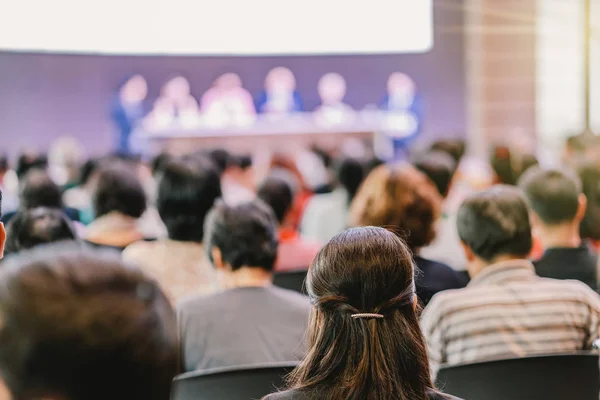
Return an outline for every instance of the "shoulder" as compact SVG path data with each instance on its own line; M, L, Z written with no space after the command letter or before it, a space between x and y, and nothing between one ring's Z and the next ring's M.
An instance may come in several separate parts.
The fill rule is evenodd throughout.
M142 240L134 243L128 246L123 250L122 255L122 259L126 262L130 262L135 263L135 262L145 258L148 256L148 251L151 251L154 246L157 242L151 242Z
M427 400L463 400L453 396L433 391L428 391L427 396Z
M308 297L299 293L295 291L281 288L274 286L269 287L269 292L274 296L278 297L282 301L295 305L300 308L304 309L305 307L306 309L310 308L310 301Z

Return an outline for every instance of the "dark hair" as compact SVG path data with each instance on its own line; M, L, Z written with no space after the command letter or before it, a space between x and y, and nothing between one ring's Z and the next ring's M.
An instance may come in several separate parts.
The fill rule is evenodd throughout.
M210 158L218 169L221 175L227 168L230 162L231 155L227 150L223 149L214 149L208 152L209 159Z
M76 232L69 218L59 209L41 207L28 210L20 210L10 221L7 227L7 240L5 249L7 253L14 253L43 244L61 241L76 240L77 236Z
M1 153L0 156L0 172L6 172L9 168L9 163L7 155L3 153Z
M415 303L414 270L411 251L401 239L383 228L367 227L350 229L332 238L317 255L309 269L306 284L309 295L314 308L309 326L307 355L289 379L291 388L312 393L311 399L378 400L426 400L428 391L433 390L424 338L420 329ZM351 316L359 313L377 313L384 316L380 319L356 319Z
M522 175L530 168L539 164L535 155L527 153L521 153L513 151L508 146L495 146L491 155L490 163L499 183L510 185L516 185Z
M460 239L479 257L487 261L493 261L496 257L503 255L525 257L530 253L532 246L532 237L527 206L520 190L514 187L503 185L496 185L491 188L468 197L459 208L457 216L457 228Z
M21 154L18 158L16 168L16 174L19 179L23 178L30 170L35 169L47 169L48 165L48 160L46 155L40 154L33 152L26 152Z
M109 213L115 211L134 218L138 218L143 214L146 209L146 196L142 186L134 171L125 165L117 163L113 165L105 165L100 167L96 186L92 198L93 205L96 217L99 217Z
M519 181L519 186L523 191L526 197L528 203L534 213L540 218L543 223L550 225L571 221L576 217L579 207L579 197L582 192L581 182L578 176L572 171L554 169L544 170L538 167L533 167L523 175Z
M172 158L170 154L166 152L162 152L152 160L151 165L152 176L156 176L162 172L164 168L167 164Z
M222 195L219 175L216 168L209 159L191 158L189 159L175 159L166 162L162 169L158 183L157 209L161 218L165 224L170 238L174 240L202 242L204 235L204 219L216 200Z
M459 164L465 153L466 147L465 141L460 139L443 139L435 142L430 146L429 151L440 151L446 153L452 157L457 165Z
M416 159L414 163L415 167L426 175L435 185L438 191L442 197L447 197L452 179L458 165L449 153L438 151L429 151Z
M353 199L365 177L365 169L362 163L358 159L347 157L340 160L337 165L337 179L340 185L345 189L349 196L350 201Z
M274 212L277 221L281 224L292 206L294 198L291 185L285 179L274 176L269 176L261 185L257 193L257 197L264 201L268 205L269 205Z
M212 248L216 247L220 250L224 262L230 265L233 271L243 267L259 267L268 271L272 271L276 260L278 245L278 238L275 214L261 199L230 206L219 200L207 217L205 227L205 247L210 260L212 261Z
M0 313L3 323L0 329L0 372L14 399L26 400L39 398L54 397L76 400L125 400L136 399L163 400L169 398L171 382L178 369L178 351L175 315L165 296L155 282L136 269L123 266L118 258L102 252L93 252L53 245L23 252L6 260L0 272Z
M62 195L61 190L58 185L54 183L46 171L39 169L35 169L26 174L21 183L20 194L20 207L24 209L30 209L39 207L62 208Z
M401 236L415 253L421 248L428 245L435 237L435 223L441 212L442 199L435 187L426 176L407 163L393 166L385 165L378 167L369 174L361 186L350 207L350 226L376 226L389 228Z
M87 184L92 176L97 170L99 166L100 161L97 159L89 159L81 167L78 181L78 185L83 186Z
M594 163L587 163L580 167L578 173L582 183L582 191L585 195L587 199L587 206L586 211L580 226L580 236L584 239L600 240L600 168Z

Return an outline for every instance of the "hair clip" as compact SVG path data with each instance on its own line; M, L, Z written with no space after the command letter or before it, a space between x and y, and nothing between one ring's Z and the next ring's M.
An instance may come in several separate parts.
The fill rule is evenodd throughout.
M358 314L353 314L350 316L354 319L381 319L385 317L381 314L375 313L356 313Z

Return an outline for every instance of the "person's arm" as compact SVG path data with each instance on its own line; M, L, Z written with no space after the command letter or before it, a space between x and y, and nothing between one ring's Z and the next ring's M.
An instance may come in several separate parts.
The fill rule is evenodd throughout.
M445 362L443 343L443 331L440 326L439 322L440 316L440 308L441 304L439 295L435 295L431 300L428 305L424 310L421 316L421 327L428 352L430 368L430 375L434 381L441 364Z
M589 311L587 326L587 334L586 343L584 343L584 350L592 350L594 341L600 338L600 296L586 285L582 283L581 286L585 293L585 297Z

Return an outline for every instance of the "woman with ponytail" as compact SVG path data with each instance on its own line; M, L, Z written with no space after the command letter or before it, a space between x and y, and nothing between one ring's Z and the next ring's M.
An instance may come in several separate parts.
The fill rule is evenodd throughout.
M309 270L306 285L313 307L308 336L309 353L289 378L289 390L268 396L263 400L450 400L455 398L442 394L435 389L430 377L428 359L423 337L418 324L413 263L410 250L404 242L394 234L382 228L365 227L350 229L334 237L318 254Z

